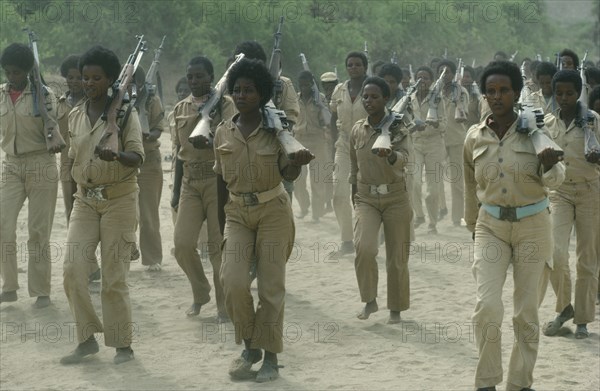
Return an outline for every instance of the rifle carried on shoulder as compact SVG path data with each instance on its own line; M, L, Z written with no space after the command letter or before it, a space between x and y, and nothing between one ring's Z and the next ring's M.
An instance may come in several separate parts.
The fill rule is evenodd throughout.
M585 73L586 69L585 63L588 55L588 51L586 51L583 58L580 63L579 69L582 82L582 91L578 100L577 116L575 120L576 125L580 127L584 130L584 156L588 162L595 163L600 159L600 145L593 131L594 117L592 113L588 109L587 104L588 100L587 85L587 78Z
M332 117L328 107L323 101L320 94L318 87L314 79L314 75L313 74L312 85L313 101L319 109L319 123L321 127L329 126ZM300 53L300 57L302 62L303 68L306 71L310 71L309 65L305 56L303 53Z
M42 119L44 126L44 130L47 149L49 153L57 153L67 146L60 133L57 121L48 113L52 108L51 102L47 102L46 98L49 94L48 87L44 85L41 75L39 64L39 57L37 45L37 37L33 31L28 28L25 28L29 38L29 46L33 53L34 57L34 65L29 75L29 79L33 97L33 105L34 115Z
M426 123L431 124L436 124L439 122L438 111L437 111L439 103L441 100L441 93L443 80L448 68L444 66L444 69L435 83L433 87L429 92L424 101L429 103L429 107L428 112L426 118Z
M284 19L283 15L279 22L277 31L274 35L274 44L269 64L269 70L275 83L273 99L266 104L263 111L263 123L266 129L274 133L288 159L293 160L296 152L307 149L294 138L290 129L288 120L284 111L277 108L273 100L281 96L283 89L282 81L280 80L281 70L281 57L280 40L282 35L281 30Z
M236 56L235 61L231 63L229 67L215 86L210 93L211 95L205 103L198 108L198 115L199 121L194 128L188 139L191 144L197 149L205 149L213 147L214 135L210 128L211 122L214 117L219 103L222 98L226 88L228 75L233 66L239 62L244 56L243 52Z
M143 35L136 37L138 41L134 50L129 56L121 71L119 77L112 86L112 96L107 108L101 119L107 120L107 126L98 144L95 148L95 154L98 156L102 149L107 148L114 153L118 153L118 136L120 129L117 123L118 118L123 117L124 113L122 109L123 104L131 102L128 92L129 85L134 82L133 77L136 70L146 49Z
M554 154L561 160L564 152L553 140L540 130L545 127L543 109L534 107L534 101L530 89L524 85L517 106L518 107L517 132L528 134L532 142L537 156L548 148L552 149ZM525 81L526 76L524 67L522 65L521 70L522 77Z
M455 121L459 123L463 123L467 121L466 93L463 90L461 86L462 84L462 78L464 74L464 65L461 58L459 58L458 65L458 70L455 75L453 83L455 106L455 113L454 117Z
M373 154L378 154L382 150L391 151L392 149L391 134L390 129L400 125L402 123L404 115L391 111L387 113L379 127L375 128L375 130L380 130L380 134L375 141L371 149Z
M144 83L139 95L137 97L135 106L139 117L143 136L148 137L150 129L149 120L145 108L148 100L156 94L157 90L157 77L159 60L163 47L166 36L165 34L162 39L160 46L155 51L154 58L146 75ZM134 82L134 87L137 88L137 87Z

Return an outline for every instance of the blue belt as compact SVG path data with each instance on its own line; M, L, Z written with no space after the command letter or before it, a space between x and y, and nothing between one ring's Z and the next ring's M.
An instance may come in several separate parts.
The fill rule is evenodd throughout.
M541 212L549 206L549 201L547 197L536 203L520 207L505 207L486 204L482 202L482 206L487 213L500 220L506 220L512 222L517 222L521 219Z

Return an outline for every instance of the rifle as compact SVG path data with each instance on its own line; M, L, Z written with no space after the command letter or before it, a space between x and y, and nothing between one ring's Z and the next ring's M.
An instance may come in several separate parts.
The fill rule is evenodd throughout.
M466 95L463 91L461 86L462 82L462 78L464 74L464 65L461 57L458 60L458 72L456 72L455 77L453 82L453 86L455 93L455 101L456 105L455 110L455 115L454 117L456 122L461 123L466 122L467 118L467 112L465 99Z
M519 113L516 132L528 134L532 142L537 155L548 148L552 149L554 154L562 161L561 155L564 155L564 151L550 138L540 130L545 126L544 119L544 113L542 108L535 108L530 89L524 85L517 105ZM526 78L524 67L522 64L521 73L524 81Z
M437 110L441 98L440 98L443 80L448 68L445 66L443 71L440 75L433 87L429 92L426 98L425 97L425 102L429 102L429 107L426 119L426 124L437 124L439 121Z
M320 93L317 85L313 76L312 94L313 92L313 101L319 109L319 122L320 126L329 126L331 119L331 114L326 104L322 101ZM306 71L310 71L309 65L305 56L303 53L300 53L300 57L302 62L303 68Z
M412 64L409 64L409 71L410 77L409 81L411 85L415 83L415 75L413 71Z
M277 108L278 104L272 100L265 105L263 112L263 123L266 129L275 134L283 150L286 154L289 160L293 160L296 152L307 149L293 137L285 112ZM283 85L280 79L281 71L281 48L280 50L281 29L284 18L282 15L279 22L277 31L274 35L274 44L269 65L269 70L275 82L273 98L277 100L277 93L280 97L283 90Z
M382 150L391 151L392 149L391 136L390 129L399 125L403 119L404 115L392 111L388 113L379 126L374 130L381 130L380 134L377 138L372 147L371 150L373 154L378 154Z
M536 56L536 60L540 62L542 62L542 57L540 53L537 53Z
M107 126L98 144L95 148L95 155L99 155L103 148L107 148L115 154L118 152L118 136L120 129L117 123L117 119L123 116L123 110L121 109L124 103L130 102L130 98L128 95L128 87L133 81L133 76L141 60L143 54L146 50L144 36L135 36L138 41L134 50L129 56L121 71L119 77L112 86L112 97L108 104L104 114L102 115L102 119L107 121ZM134 97L135 90L132 94L132 100Z
M337 65L336 67L334 64L334 72L336 76L336 79L338 79Z
M198 108L198 116L200 119L194 128L188 139L189 141L195 148L200 149L212 148L213 146L214 135L210 128L211 122L215 115L217 107L225 91L227 83L227 78L232 67L244 58L244 53L239 53L234 60L210 93L211 95L207 101Z
M367 59L368 66L366 72L366 74L368 77L372 76L372 65L370 61L369 60L368 49L367 45L367 41L364 41L364 49L363 51Z
M515 59L517 54L518 54L519 51L517 49L511 56L509 59L510 62L514 62Z
M166 35L162 39L160 46L155 51L155 55L150 67L146 75L144 85L141 90L140 96L139 96L135 106L138 112L143 136L148 137L150 128L149 122L145 108L149 98L155 95L157 90L157 85L156 83L158 70L159 60L163 47L164 42Z
M46 98L49 94L48 87L44 85L39 66L39 57L37 45L37 37L33 31L28 28L22 30L27 32L29 39L29 46L33 53L34 59L33 67L29 75L29 80L33 97L33 110L36 117L40 116L43 122L47 149L49 153L59 153L66 145L66 144L60 133L58 124L54 118L48 113L52 108L51 102L47 102Z
M394 51L391 58L391 62L392 64L396 64L397 66L398 62L398 57L397 52Z
M596 163L600 158L600 145L593 131L594 116L588 109L587 104L588 100L587 85L587 80L585 72L587 68L585 64L588 55L588 51L586 51L583 58L580 63L579 69L582 82L582 91L577 103L578 107L578 113L574 123L584 130L584 155L587 161L591 163Z

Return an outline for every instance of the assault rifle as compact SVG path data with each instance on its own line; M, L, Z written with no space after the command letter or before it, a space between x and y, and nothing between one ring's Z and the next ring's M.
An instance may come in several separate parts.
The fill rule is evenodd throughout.
M236 56L235 60L226 71L210 93L211 95L205 103L199 107L198 112L199 121L194 128L188 139L193 146L198 149L213 148L214 135L210 128L211 122L215 115L219 103L225 91L227 83L227 78L232 67L240 61L244 56L243 52Z
M46 98L49 94L48 88L43 83L39 66L39 57L37 45L37 38L34 32L28 28L25 28L29 38L29 46L33 53L34 57L34 65L29 75L29 79L33 97L33 110L36 117L41 117L44 126L44 130L47 149L49 153L59 153L66 145L66 144L60 133L58 124L54 118L48 113L52 108L51 102L47 102Z
M439 121L437 109L441 98L441 92L443 83L443 79L446 73L448 68L444 66L444 69L437 80L425 99L425 102L429 102L429 107L426 119L426 123L431 124L437 124Z
M600 158L600 145L593 131L594 118L593 114L589 111L587 106L588 100L586 71L586 67L585 63L588 55L588 51L586 51L583 58L580 63L579 69L582 82L582 91L577 103L578 107L577 116L575 120L576 125L580 127L584 130L584 155L587 161L591 163L597 163Z
M312 90L313 96L313 101L319 109L319 122L320 126L329 126L331 119L331 114L327 106L323 101L317 85L315 81L313 76ZM303 53L300 53L300 57L302 62L303 68L306 71L310 71L309 65L305 56Z
M136 70L146 49L143 35L136 37L138 41L134 50L129 56L121 71L117 80L112 86L112 96L107 108L102 117L107 121L107 126L98 144L95 148L95 154L99 155L102 149L107 148L115 154L118 152L118 135L120 130L116 120L124 115L122 108L123 104L130 102L131 98L129 97L128 90L129 85L134 82L133 77Z
M466 94L461 87L462 83L462 78L464 74L464 65L461 57L458 60L458 70L455 75L453 83L453 87L455 96L455 104L456 104L454 117L456 122L461 123L466 122L467 118L466 98Z
M368 49L367 45L367 41L365 41L364 44L364 49L363 51L367 59L368 66L366 72L367 77L373 76L372 66L371 61L369 61Z
M137 98L135 107L136 107L140 121L142 130L142 133L146 138L149 134L150 129L149 120L145 108L146 105L149 99L156 94L157 88L157 77L159 61L160 56L163 49L163 46L166 35L162 39L160 46L155 51L155 55L145 78L144 84L138 97Z
M413 118L410 114L411 102L412 96L417 89L422 80L420 77L415 83L411 84L407 90L405 95L400 99L392 109L392 111L403 115L402 119L406 127L411 133L417 130L417 123L416 125Z
M280 50L281 29L284 19L283 15L279 22L277 31L274 35L274 44L269 64L269 70L275 83L275 90L273 95L274 103L272 99L265 106L263 112L263 124L267 130L273 132L276 136L284 152L291 161L295 158L295 152L307 149L294 138L290 129L288 120L284 111L277 108L277 96L281 97L283 89L283 85L280 79L281 73L281 48Z

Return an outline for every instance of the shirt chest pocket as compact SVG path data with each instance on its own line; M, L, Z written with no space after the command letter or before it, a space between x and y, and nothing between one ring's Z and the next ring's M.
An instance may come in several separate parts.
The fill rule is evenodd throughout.
M275 179L275 173L278 172L278 150L272 145L261 148L256 150L256 162L250 162L250 169L248 177L257 180L261 179L269 181Z
M189 142L188 139L192 132L195 126L197 118L196 114L189 116L184 116L176 117L175 121L177 138L180 145L185 144L183 143Z
M520 143L515 143L511 145L511 149L514 154L514 160L507 165L507 171L511 171L516 181L522 183L531 183L536 181L536 177L538 177L538 172L540 165L540 163L534 149L533 144L530 140L525 140Z
M227 182L232 176L237 177L239 173L236 169L236 163L235 158L233 153L233 149L232 145L228 144L224 144L216 147L216 157L220 163L221 171L223 177Z

